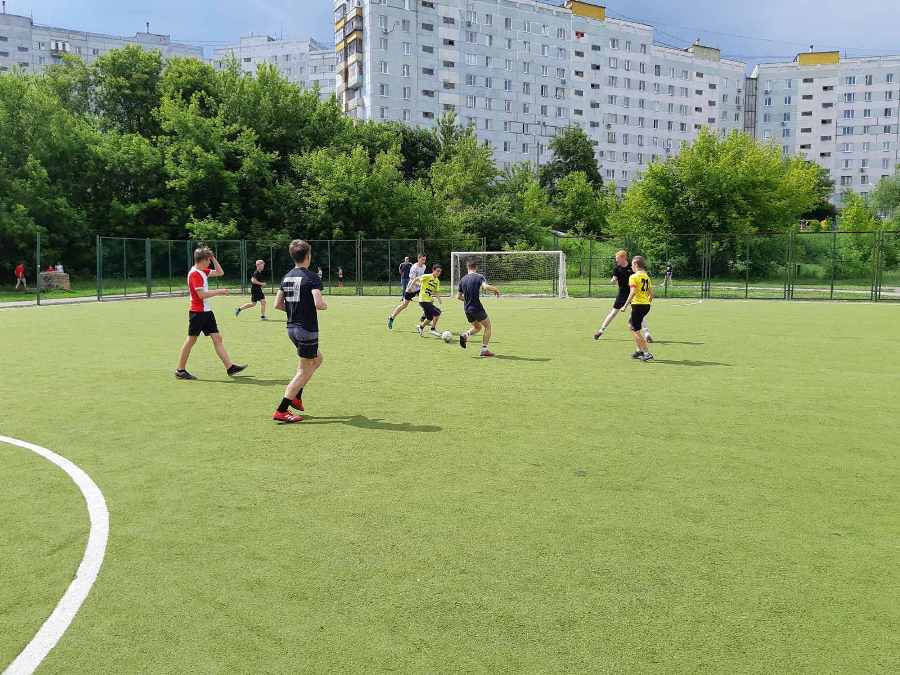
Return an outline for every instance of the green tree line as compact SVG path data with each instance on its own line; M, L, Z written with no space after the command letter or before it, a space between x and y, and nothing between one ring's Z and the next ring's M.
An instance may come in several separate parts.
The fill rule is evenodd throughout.
M19 259L30 259L35 233L40 232L49 258L64 260L70 267L87 269L93 264L95 235L183 239L245 239L434 238L484 237L489 248L541 246L552 229L587 236L622 235L659 243L683 232L766 232L792 227L802 215L826 208L832 186L819 168L736 132L722 140L706 130L676 157L652 164L622 199L612 183L603 184L592 142L580 128L570 128L550 142L551 160L541 168L525 163L499 168L491 150L449 113L431 131L394 123L351 123L334 99L320 102L318 91L302 89L284 79L273 65L261 65L254 77L241 73L236 61L221 71L194 59L163 60L158 53L131 47L111 51L89 66L74 57L40 75L13 73L0 77L0 265L2 274Z

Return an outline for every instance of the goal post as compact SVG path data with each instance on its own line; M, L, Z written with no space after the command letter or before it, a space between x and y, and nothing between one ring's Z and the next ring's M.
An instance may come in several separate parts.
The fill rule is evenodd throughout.
M467 260L474 259L478 265L478 271L487 278L488 283L498 286L507 295L541 296L567 298L566 277L566 257L563 251L477 251L475 252L451 252L451 266L450 293L455 295L459 281L467 272Z

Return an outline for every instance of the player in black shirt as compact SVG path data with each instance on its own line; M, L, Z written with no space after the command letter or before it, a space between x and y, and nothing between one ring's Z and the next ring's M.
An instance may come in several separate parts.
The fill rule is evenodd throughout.
M403 262L399 265L400 283L401 297L405 296L406 289L410 280L410 271L412 267L409 256L406 256Z
M615 317L619 314L627 302L630 293L629 280L634 272L628 260L628 251L621 250L616 253L616 264L610 281L617 284L618 292L612 309L606 317L601 327L594 335L594 340L599 340ZM644 335L648 342L654 341L645 322L643 328Z
M304 410L302 399L303 389L323 362L323 356L319 350L319 343L317 310L327 310L327 304L322 295L322 278L308 269L311 258L311 245L303 240L294 240L289 247L289 252L295 263L295 268L288 272L282 281L277 295L275 308L287 312L288 334L297 350L299 361L297 372L285 389L284 396L273 416L274 421L289 423L300 422L303 418L290 412L291 406L300 411Z
M252 308L259 302L261 306L261 311L260 320L267 320L266 311L266 307L267 303L263 291L265 284L265 264L263 260L256 260L255 267L250 277L251 289L251 298L249 302L235 309L235 316L238 317L242 311Z
M467 319L473 327L459 336L460 346L465 349L469 338L483 330L481 357L493 357L494 355L488 347L492 333L492 325L487 313L481 302L481 293L482 289L495 294L496 298L500 296L500 290L488 284L486 278L477 272L477 263L475 259L468 259L467 264L468 274L461 279L458 288L457 299L464 302L464 308Z

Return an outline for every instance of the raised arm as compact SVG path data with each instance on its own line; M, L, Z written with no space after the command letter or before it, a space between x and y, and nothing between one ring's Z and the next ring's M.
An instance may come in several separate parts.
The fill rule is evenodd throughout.
M221 277L225 275L220 264L214 255L213 255L211 259L214 265L214 269L211 269L208 274L209 277Z
M312 294L314 301L315 306L317 310L323 311L328 309L328 306L324 298L320 289L313 289Z

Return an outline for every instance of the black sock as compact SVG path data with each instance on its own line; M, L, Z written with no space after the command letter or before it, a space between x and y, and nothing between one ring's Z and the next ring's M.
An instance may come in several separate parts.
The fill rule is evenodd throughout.
M180 369L177 369L176 372L181 373L186 372L186 369L182 369L184 368Z
M283 398L281 402L278 407L278 411L283 413L288 412L291 403L291 399Z

